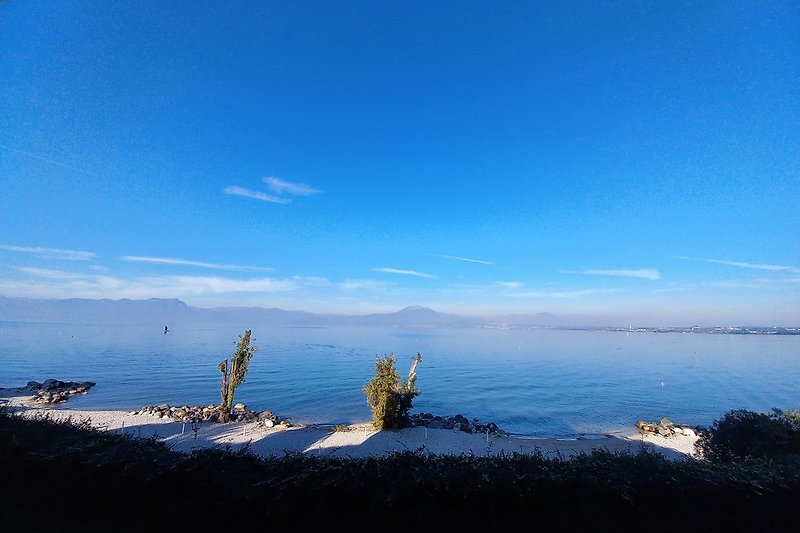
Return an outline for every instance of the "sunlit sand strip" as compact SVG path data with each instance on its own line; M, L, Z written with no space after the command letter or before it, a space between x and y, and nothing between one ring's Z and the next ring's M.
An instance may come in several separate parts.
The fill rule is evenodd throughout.
M287 453L303 453L344 457L384 456L392 452L417 451L433 454L470 454L478 456L540 453L549 457L568 457L598 449L604 449L613 452L636 452L643 447L648 447L672 458L685 458L692 455L697 437L688 435L668 437L640 434L634 429L630 433L586 440L534 439L515 437L497 437L441 429L411 428L398 431L374 431L368 423L345 426L309 426L264 428L256 423L202 424L183 423L144 415L133 415L125 411L78 410L65 408L44 409L26 406L27 397L8 397L8 407L19 410L26 416L49 416L58 420L69 418L76 422L87 421L92 426L105 431L122 432L134 436L159 438L175 450L186 452L196 449L216 446L239 450L247 446L252 452L262 456L281 456Z

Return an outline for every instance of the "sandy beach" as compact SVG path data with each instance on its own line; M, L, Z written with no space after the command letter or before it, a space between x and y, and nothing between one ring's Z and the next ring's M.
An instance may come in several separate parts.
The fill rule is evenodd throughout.
M209 423L194 425L148 415L138 415L125 411L80 410L69 408L68 404L47 408L30 404L30 395L13 395L14 389L0 390L0 398L4 399L8 408L27 417L48 416L58 420L69 419L80 422L87 421L91 426L103 430L143 437L157 437L177 451L188 452L200 448L219 446L237 450L249 445L251 451L263 457L278 456L295 452L343 457L359 457L378 456L401 451L419 451L432 454L471 454L480 456L540 452L546 456L567 457L597 449L603 449L613 452L629 451L634 453L643 447L647 447L670 458L679 459L693 456L697 436L677 435L666 437L642 434L634 427L629 433L612 434L590 439L535 439L516 436L503 437L440 429L409 428L398 431L375 431L369 422L337 427L318 425L267 428L255 422L219 424Z

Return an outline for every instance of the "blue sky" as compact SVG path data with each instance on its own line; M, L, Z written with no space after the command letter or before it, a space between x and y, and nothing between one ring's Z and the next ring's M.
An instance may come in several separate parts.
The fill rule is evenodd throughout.
M795 3L491 2L9 2L0 3L0 294L5 296L111 298L177 297L195 306L250 305L348 313L391 311L414 303L465 315L545 312L609 323L652 325L800 324L800 11Z

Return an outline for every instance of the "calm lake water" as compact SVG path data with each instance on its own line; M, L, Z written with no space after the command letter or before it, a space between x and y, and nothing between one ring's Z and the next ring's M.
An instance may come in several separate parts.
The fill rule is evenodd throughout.
M260 347L235 398L255 410L269 410L302 423L356 423L371 419L361 387L372 378L376 357L392 353L398 358L397 369L405 377L414 353L422 353L417 383L422 392L411 411L448 415L460 414L486 422L493 421L507 431L521 435L562 437L631 430L637 419L659 420L662 416L683 424L707 425L730 409L768 410L772 408L800 407L800 336L720 335L593 331L452 329L405 330L368 328L253 328L254 344ZM152 404L208 404L218 402L219 373L216 364L232 355L241 330L225 326L176 326L165 336L162 327L58 324L24 324L0 322L0 387L14 387L49 378L98 382L88 395L70 398L67 407L101 409L133 409Z

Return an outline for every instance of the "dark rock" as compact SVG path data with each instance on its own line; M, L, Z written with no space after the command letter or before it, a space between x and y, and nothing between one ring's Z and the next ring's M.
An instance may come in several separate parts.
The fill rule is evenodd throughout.
M32 401L36 403L47 404L61 403L68 400L70 396L80 393L86 393L90 387L96 384L93 382L87 382L80 384L70 381L66 382L50 378L41 384L35 381L29 381L26 387L30 390L35 392Z
M47 379L42 383L41 388L42 389L50 391L59 388L64 383L60 381L55 379Z

